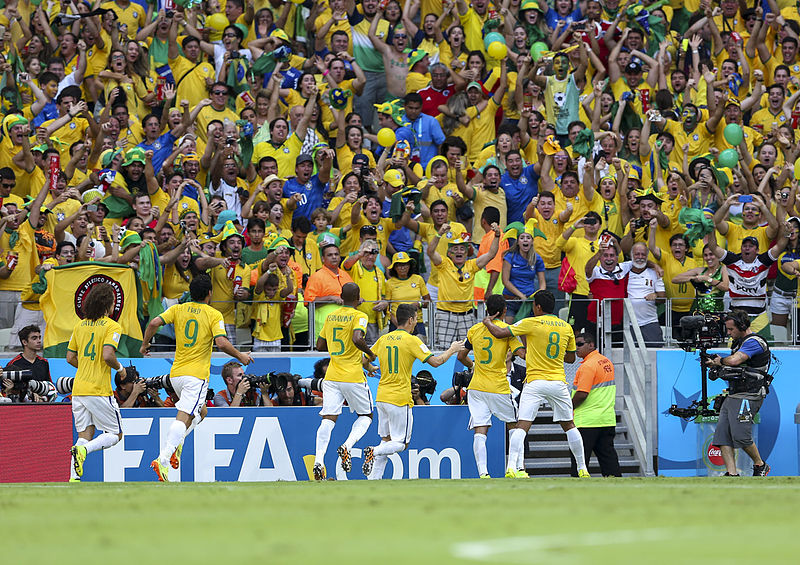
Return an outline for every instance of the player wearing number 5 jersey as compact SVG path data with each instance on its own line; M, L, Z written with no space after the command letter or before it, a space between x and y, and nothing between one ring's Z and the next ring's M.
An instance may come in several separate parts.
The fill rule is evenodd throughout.
M88 453L114 446L122 437L120 412L111 387L111 369L125 378L125 370L116 358L116 352L122 332L121 326L109 317L114 308L115 296L111 285L103 283L92 287L87 296L83 308L84 319L76 326L70 339L66 356L66 361L77 369L72 394L72 409L78 440L71 449L72 465L70 481L79 481L83 473L83 464ZM99 437L93 438L97 427L103 432Z
M350 451L354 445L367 431L372 421L372 397L363 372L362 359L364 353L370 361L375 358L365 340L368 321L367 315L356 309L360 301L360 288L351 282L342 285L341 298L344 305L327 316L317 341L317 350L329 351L331 357L322 386L323 406L320 412L322 421L317 431L316 440L315 462L313 472L315 480L323 480L327 477L324 459L332 431L345 401L351 410L358 415L345 442L338 448L343 470L348 473L352 467Z
M176 349L174 361L170 373L170 383L179 399L175 406L178 411L176 419L171 425L159 456L151 464L160 481L168 481L168 465L178 468L184 438L200 423L206 414L206 399L210 369L210 360L214 343L222 351L246 365L252 362L251 355L239 352L227 339L224 319L220 312L209 305L213 286L209 276L204 274L194 278L190 284L191 302L174 305L152 320L147 327L140 352L144 355L148 355L150 341L162 325L173 324L176 338Z
M577 463L579 477L590 477L585 463L582 438L573 421L572 403L564 369L564 362L573 363L576 357L575 337L570 325L553 315L555 299L550 291L540 290L534 293L533 317L523 319L509 327L502 328L492 323L495 316L484 318L483 324L495 338L505 338L516 336L526 336L526 379L520 399L519 420L509 439L509 454L506 477L524 478L528 476L523 464L524 441L542 402L546 400L553 409L553 421L560 423L567 436L569 447Z
M410 441L413 423L412 407L414 403L411 388L412 367L416 359L435 367L442 365L453 355L463 350L463 341L455 341L444 353L434 356L425 344L417 336L411 335L416 326L417 307L411 304L402 304L397 308L396 315L398 329L380 337L371 350L378 357L381 374L377 392L376 403L379 419L378 432L382 440L381 445L364 448L362 470L369 479L381 479L389 456L404 450Z
M517 407L512 397L507 374L507 361L510 352L524 358L525 349L518 337L500 338L493 337L481 322L471 327L468 332L464 350L457 355L460 362L474 371L468 387L468 405L470 413L469 427L474 430L473 449L480 478L489 478L487 463L487 434L493 414L511 428L517 421ZM503 320L506 310L506 302L502 295L494 294L485 299L488 316L500 316L493 324L503 328L509 327ZM474 356L474 363L469 359L468 353L472 349Z

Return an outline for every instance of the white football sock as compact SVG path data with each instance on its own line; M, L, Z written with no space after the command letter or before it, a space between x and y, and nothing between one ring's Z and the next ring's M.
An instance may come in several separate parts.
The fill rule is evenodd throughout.
M199 416L201 415L196 415L193 419L190 425L186 430L185 435L184 433L184 438L188 436L199 424L202 420L203 419Z
M516 428L511 431L509 439L509 451L507 468L519 469L519 462L520 458L524 453L524 441L527 434L523 429Z
M166 441L159 456L160 463L165 466L169 465L170 459L178 445L182 442L188 428L184 423L176 419L170 426L167 434Z
M570 450L576 461L577 469L582 470L588 470L585 462L584 453L584 446L580 432L577 428L572 428L566 432L568 442Z
M70 462L70 479L79 478L74 468L74 457L71 457ZM78 439L75 445L82 446L80 445L85 445L90 441L83 438L78 438Z
M487 463L487 450L486 446L487 436L480 433L475 433L473 440L473 450L478 470L478 476L488 474Z
M316 443L315 464L318 463L324 465L324 457L326 453L330 439L332 431L335 425L335 422L329 419L323 418L317 431L316 438Z
M369 416L359 416L353 424L349 435L344 444L348 449L352 449L355 444L360 440L370 427L372 420Z
M373 466L373 470L367 480L378 480L382 479L388 460L388 456L376 456L374 460Z
M401 442L395 441L390 441L386 442L381 442L378 446L374 447L374 456L386 456L403 451L405 448L405 444Z
M86 443L87 454L99 450L108 448L116 444L120 439L118 435L106 432Z
M527 439L527 431L523 439L523 443L522 448L519 453L516 464L516 469L525 469L525 443Z

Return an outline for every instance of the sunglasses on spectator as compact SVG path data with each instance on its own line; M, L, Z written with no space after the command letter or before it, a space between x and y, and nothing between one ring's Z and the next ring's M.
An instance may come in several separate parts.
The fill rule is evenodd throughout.
M234 32L223 33L223 37L228 37L230 38L237 37L237 36Z
M578 347L581 347L585 345L587 343L583 341L579 342L577 340L575 344L577 348Z
M585 225L593 225L599 222L598 221L596 218L585 218L584 217L583 222Z
M216 90L212 91L212 94L217 95L226 95L227 93L227 91L223 90Z
M403 34L395 34L394 37L396 39L403 39L407 38L407 35Z
M5 188L11 188L15 187L16 183L14 182L3 182L2 185Z

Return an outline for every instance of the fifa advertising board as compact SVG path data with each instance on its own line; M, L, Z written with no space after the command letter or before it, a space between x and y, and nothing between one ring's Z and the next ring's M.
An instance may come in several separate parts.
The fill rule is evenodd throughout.
M263 407L259 408L209 408L207 418L186 438L179 470L170 469L170 481L300 481L312 478L316 431L320 421L319 407ZM468 428L469 414L467 406L418 406L413 408L414 423L411 442L405 451L391 456L384 475L386 479L447 478L478 478L478 473L472 450L473 434ZM149 463L156 457L176 414L175 408L133 409L122 409L124 436L117 445L85 460L83 480L114 482L151 481L156 480ZM338 464L336 448L344 442L356 417L346 411L339 418L333 432L325 462L329 476L339 480L362 479L361 456L363 447L380 442L377 430L377 413L369 430L352 451L353 469L346 475ZM505 453L505 432L501 421L490 427L488 439L488 468L492 476L503 476ZM64 475L68 475L69 456L64 459Z

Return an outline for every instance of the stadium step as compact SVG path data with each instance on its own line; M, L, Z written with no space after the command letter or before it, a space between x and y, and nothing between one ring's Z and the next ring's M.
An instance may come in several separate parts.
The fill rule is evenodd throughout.
M525 468L530 475L540 477L564 477L570 475L570 453L565 433L559 424L552 421L553 414L551 409L546 408L539 411L533 425L529 431L525 444ZM641 467L636 455L633 445L628 435L628 429L621 421L622 412L618 410L617 415L615 446L619 459L622 476L641 476ZM600 476L600 470L594 455L588 463L590 475Z

